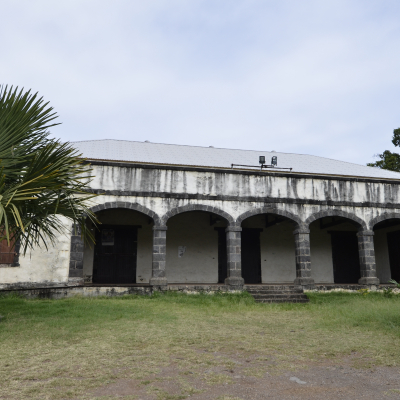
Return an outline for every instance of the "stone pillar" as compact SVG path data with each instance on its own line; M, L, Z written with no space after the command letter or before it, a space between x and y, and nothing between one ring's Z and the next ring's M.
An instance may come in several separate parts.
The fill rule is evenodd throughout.
M229 226L226 228L227 242L227 277L225 280L225 284L230 286L231 289L240 290L243 288L244 283L244 279L242 278L241 263L241 234L242 228L235 226Z
M366 230L360 230L357 234L358 240L358 244L360 265L360 269L361 277L358 282L359 284L368 285L379 285L379 280L376 274L376 267L374 245L374 239L373 241L374 232Z
M80 285L84 283L83 270L83 264L84 244L81 238L81 228L77 225L72 225L71 240L70 259L69 268L69 272L68 285Z
M311 269L310 246L310 231L308 228L300 227L293 232L295 239L295 246L296 268L296 278L294 282L295 284L304 286L307 285L313 285L314 281L311 276Z
M167 226L153 226L153 243L152 266L152 276L149 282L151 286L159 287L161 289L167 289L167 280L165 275L166 259L166 240Z

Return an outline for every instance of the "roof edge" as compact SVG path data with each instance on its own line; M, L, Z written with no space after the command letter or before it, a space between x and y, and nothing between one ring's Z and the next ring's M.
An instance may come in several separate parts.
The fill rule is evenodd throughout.
M291 172L275 170L264 170L262 171L249 169L239 168L234 169L225 167L215 167L191 165L172 164L160 163L152 163L129 161L111 160L88 158L83 158L84 160L93 165L97 165L121 167L137 167L171 169L180 169L204 172L219 172L223 171L227 173L253 175L278 175L284 177L308 177L312 179L319 179L323 178L331 180L363 181L372 181L378 183L396 183L400 184L400 178L369 177L353 175L325 174L319 173L295 172Z

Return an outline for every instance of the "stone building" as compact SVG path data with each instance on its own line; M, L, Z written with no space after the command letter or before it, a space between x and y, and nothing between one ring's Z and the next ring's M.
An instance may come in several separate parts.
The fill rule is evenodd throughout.
M90 188L99 195L94 199L93 209L102 223L96 233L96 246L84 246L77 231L67 228L70 233L60 237L57 245L48 251L38 249L23 257L0 265L0 286L5 287L74 284L99 285L148 285L166 288L168 284L224 284L231 288L242 288L243 284L274 283L294 283L307 287L311 285L344 284L378 285L392 278L400 280L400 174L393 172L315 156L264 151L251 151L112 140L79 141L74 144L92 164L94 177ZM259 156L265 157L267 165L275 156L276 166L260 167Z

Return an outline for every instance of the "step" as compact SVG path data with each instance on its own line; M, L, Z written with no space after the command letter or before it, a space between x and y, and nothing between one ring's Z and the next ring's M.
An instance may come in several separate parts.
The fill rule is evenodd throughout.
M296 285L244 285L244 290L248 291L257 290L302 290L304 289L300 286Z
M310 301L305 294L302 287L298 285L281 285L245 285L244 288L255 300L258 303L307 303Z
M273 294L280 293L284 294L286 293L291 294L289 293L298 294L302 294L304 293L303 290L297 289L293 290L247 290L248 293L252 295L265 294Z
M307 303L310 301L307 299L271 299L267 300L256 300L257 303Z
M307 296L303 294L273 294L271 295L254 295L252 296L256 299L271 299L275 298L279 299L280 298L292 298L297 299L295 298L303 299L307 299Z

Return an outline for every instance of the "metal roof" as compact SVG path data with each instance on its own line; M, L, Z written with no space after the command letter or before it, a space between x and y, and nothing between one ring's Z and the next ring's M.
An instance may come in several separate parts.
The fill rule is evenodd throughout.
M145 142L106 139L104 140L96 140L72 142L73 146L86 158L90 160L97 160L135 162L168 165L193 166L224 168L231 168L231 164L258 165L259 156L265 156L268 165L273 155L278 157L278 172L280 167L293 168L292 172L301 173L320 174L378 178L400 179L400 173L327 158L309 155L257 150L243 150L181 145L164 144Z

